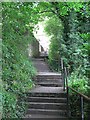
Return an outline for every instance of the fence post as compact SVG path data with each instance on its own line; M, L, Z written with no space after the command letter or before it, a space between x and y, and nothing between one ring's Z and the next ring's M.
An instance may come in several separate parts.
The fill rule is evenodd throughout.
M61 68L63 80L63 89L65 92L65 78L64 67L64 63L61 57Z
M68 74L67 73L67 68L65 66L64 70L65 68L65 83L66 87L68 87L68 83L67 78Z
M60 70L60 61L58 57L58 73Z
M70 118L71 114L70 113L69 100L69 91L68 82L67 78L68 74L67 68L65 66L65 78L66 86L67 98L67 105L68 111L67 109L68 114L68 118Z
M84 120L84 103L82 95L80 98L81 98L81 116L82 120Z

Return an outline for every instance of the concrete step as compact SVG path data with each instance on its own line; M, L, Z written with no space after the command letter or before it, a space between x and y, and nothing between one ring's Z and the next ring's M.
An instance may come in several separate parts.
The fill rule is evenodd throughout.
M60 73L48 72L39 72L36 77L36 79L45 79L50 80L51 79L55 80L58 79L62 79L62 75Z
M55 110L41 109L28 109L26 113L27 114L36 114L49 115L56 115L65 116L63 117L67 116L67 111L65 110Z
M38 75L43 76L56 76L54 75L58 76L61 76L61 73L55 72L38 72L37 75L40 76Z
M34 60L32 61L34 66L37 70L37 72L50 72L50 70L47 64L48 63L46 63L41 59L42 60L38 59L36 60Z
M43 102L54 103L66 103L67 101L67 99L65 98L61 98L55 97L57 98L53 97L27 97L27 101L30 102L41 102L45 103Z
M49 115L35 114L27 114L24 118L24 120L68 120L67 117L57 116L59 115L55 116L53 115Z
M66 92L63 91L63 87L46 87L42 86L38 86L32 89L33 90L28 91L27 95L31 97L32 96L38 96L38 97L42 96L46 96L51 97L49 96L58 97L66 97Z
M32 102L28 102L26 103L28 106L28 108L33 109L33 108L36 109L44 109L51 110L49 109L54 110L56 110L54 109L59 110L66 110L67 109L67 105L64 103L44 103Z
M66 93L63 91L63 87L46 87L37 85L38 86L31 88L33 89L28 92L32 93Z

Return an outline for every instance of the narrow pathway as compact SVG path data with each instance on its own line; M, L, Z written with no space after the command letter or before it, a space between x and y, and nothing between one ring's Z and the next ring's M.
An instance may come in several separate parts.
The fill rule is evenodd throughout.
M62 78L61 74L51 72L48 66L44 61L43 59L33 59L34 66L36 67L37 71L38 72L35 80L36 86L36 87L32 89L32 90L28 92L27 99L28 109L26 113L26 115L24 119L25 120L49 120L51 117L51 120L67 120L67 101L66 94L63 90L63 85Z
M45 63L44 59L40 58L36 58L38 59L32 59L32 61L34 65L37 70L37 72L48 72L49 74L50 70L48 66L47 63Z

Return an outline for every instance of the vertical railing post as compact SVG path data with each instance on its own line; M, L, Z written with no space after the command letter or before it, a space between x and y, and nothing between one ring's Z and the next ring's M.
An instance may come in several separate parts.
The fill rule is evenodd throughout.
M71 115L70 108L69 103L70 105L69 93L69 89L67 85L67 107L68 117L69 119Z
M84 103L82 95L80 98L81 98L81 116L82 120L84 120Z
M66 85L67 97L67 106L68 118L70 118L71 114L70 113L69 100L69 91L68 82L67 78L68 74L67 68L65 66L65 79Z
M64 68L65 74L65 86L68 87L67 75L67 68L66 67Z
M58 57L58 73L60 70L60 59Z
M64 68L64 64L62 58L61 59L61 69L63 80L63 89L65 92L65 79Z
M69 76L69 68L67 66L67 76Z

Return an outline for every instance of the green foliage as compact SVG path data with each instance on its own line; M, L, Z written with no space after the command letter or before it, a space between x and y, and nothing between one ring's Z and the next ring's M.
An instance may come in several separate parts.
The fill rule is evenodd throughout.
M66 2L68 3L51 3L52 5L51 10L55 9L55 15L53 11L53 14L51 18L49 15L49 20L47 21L45 30L47 33L47 34L51 36L50 46L49 53L49 61L52 66L53 69L57 71L58 70L59 60L57 59L63 58L66 67L67 66L69 69L69 73L71 73L71 75L69 77L69 85L79 91L85 94L89 95L90 91L90 87L89 89L90 83L88 78L90 78L90 64L89 66L90 60L89 58L90 54L90 36L88 32L89 28L88 30L87 22L89 26L90 25L88 21L89 21L89 4L87 3L70 3ZM72 95L73 96L75 93L72 94ZM80 69L79 67L80 65Z
M3 98L3 111L4 113L3 114L7 115L4 117L9 118L7 117L11 118L16 117L18 116L15 116L15 110L17 109L15 109L17 101L16 96L14 94L4 91Z
M51 17L51 18L47 20L45 28L45 32L49 35L51 36L49 50L49 62L52 67L56 70L58 70L58 60L60 59L60 55L63 53L59 53L64 49L65 49L65 47L62 40L62 35L63 27L61 21L55 16Z
M82 38L84 39L85 43L83 43L84 48L83 49L84 54L87 56L88 61L85 67L85 72L86 76L90 79L90 33L86 33L88 34L81 34ZM88 94L90 97L90 89L88 89ZM90 81L89 79L88 84L90 87Z
M35 39L32 34L31 31L32 31L32 27L28 24L30 24L30 20L33 21L29 18L31 18L32 3L29 4L25 3L3 3L2 6L2 10L3 26L2 28L3 32L2 36L3 40L2 45L2 53L3 51L2 60L2 79L3 87L1 92L0 90L2 97L3 113L2 117L5 119L7 118L9 119L14 118L18 118L18 119L24 114L25 110L25 104L21 104L18 100L24 100L25 96L25 94L23 94L32 88L34 84L32 80L32 78L35 74L35 70L28 56L28 45L29 45L31 41Z
M79 65L83 65L82 66L84 69L85 67L88 62L87 58L88 56L83 50L84 48L83 43L87 43L81 36L80 34L82 34L77 30L82 29L82 25L80 29L79 23L82 22L83 16L84 18L86 14L84 14L85 13L84 8L86 5L87 4L79 3L70 3L66 2L68 3L51 3L51 10L56 9L56 10L55 15L54 12L51 18L49 15L49 19L46 25L45 31L50 35L53 37L51 37L50 52L49 57L50 59L54 59L58 61L59 60L57 59L62 57L65 63L69 68L70 72L71 72L76 69L77 69ZM79 12L81 16L82 15L82 19L78 18L78 16ZM65 14L62 12L66 11L67 13ZM64 8L67 8L67 10L62 9ZM83 14L80 13L82 12L82 8L83 10ZM52 65L56 65L54 64L52 63ZM55 8L59 8L57 9ZM59 12L60 10L60 14ZM57 56L59 57L56 57ZM84 73L85 75L85 72Z
M2 84L2 80L0 78L0 119L1 119L3 111L3 108L2 101L3 103L2 98L2 87L3 89Z
M81 70L80 66L77 70L77 71L72 72L71 74L68 78L69 86L73 88L79 92L83 93L84 94L88 94L88 89L90 89L88 85L88 83L89 79L84 75L83 75L79 72L81 72L80 68Z
M48 18L48 20L46 21L45 31L49 36L56 35L58 37L58 34L62 32L63 28L61 21L54 14L52 17ZM61 29L60 31L59 29ZM59 30L59 31L58 31Z
M77 91L83 94L88 96L89 97L90 96L89 93L90 93L89 90L90 92L89 80L86 76L81 73L81 68L80 66L77 70L77 71L72 72L70 76L68 78L68 85ZM81 112L80 109L81 111L80 107L80 103L81 99L79 95L70 89L69 90L69 101L70 99L69 104L69 109L70 107L72 117L79 116L81 116ZM89 114L88 112L89 108L89 102L84 102L84 110L85 120L89 119L87 118Z
M90 56L89 58L90 54L90 33L85 33L87 34L81 34L81 36L84 40L86 42L83 43L83 47L84 46L82 50L85 56L87 56L88 61L86 67L85 65L86 74L88 77L89 79L90 77Z

